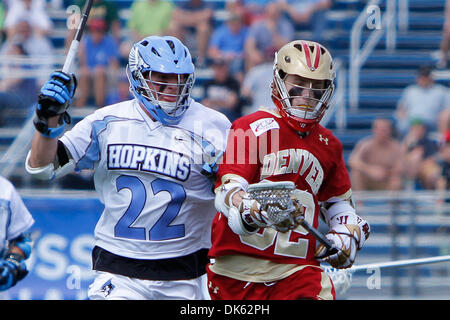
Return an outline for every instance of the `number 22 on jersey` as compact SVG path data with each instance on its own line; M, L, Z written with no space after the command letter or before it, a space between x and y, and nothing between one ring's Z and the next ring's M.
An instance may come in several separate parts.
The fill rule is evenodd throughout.
M182 204L186 197L186 194L183 186L177 183L168 180L157 178L151 182L151 193L155 196L160 192L167 191L170 195L172 199L161 216L154 225L150 227L148 240L153 241L160 241L178 238L185 236L185 227L183 224L175 225L171 225L172 221L176 218L180 211ZM145 186L141 180L137 176L120 175L116 181L116 187L118 192L125 188L131 190L131 200L127 209L123 215L118 221L114 228L114 233L115 237L139 240L146 240L146 228L142 227L133 227L132 225L143 211L147 198L148 193Z

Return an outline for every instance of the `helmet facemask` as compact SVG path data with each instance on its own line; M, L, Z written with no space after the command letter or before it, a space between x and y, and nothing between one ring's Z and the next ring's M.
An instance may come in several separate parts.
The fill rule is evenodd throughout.
M183 114L188 107L190 102L190 94L192 86L193 86L194 78L193 74L173 74L173 77L176 77L176 82L163 80L164 77L161 73L153 71L148 71L143 73L139 72L136 73L140 83L138 89L143 97L149 100L151 104L158 106L168 115L172 117L177 117ZM166 93L167 87L173 88Z
M278 90L278 94L277 98L281 104L285 112L292 117L300 119L309 120L321 119L328 106L334 90L334 86L332 82L328 80L317 80L305 78L297 75L289 75L280 70L279 73L275 71L274 78L275 85Z
M335 74L331 56L326 48L316 42L301 40L297 40L289 43L284 46L275 54L272 98L281 115L294 130L302 132L307 132L311 130L313 126L320 122L328 107L334 91L334 82Z

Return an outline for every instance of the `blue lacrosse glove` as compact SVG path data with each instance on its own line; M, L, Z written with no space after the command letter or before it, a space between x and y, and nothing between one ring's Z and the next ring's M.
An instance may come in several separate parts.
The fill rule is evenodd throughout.
M4 260L0 260L0 291L6 290L12 287L19 281L23 279L28 273L28 271L22 257L17 254L11 254Z
M217 155L215 151L210 154L211 158L211 162L205 162L202 167L202 174L206 175L207 176L214 175L218 172L219 164L217 163L223 154L223 151L218 152L218 154Z
M64 131L65 125L71 122L70 116L67 111L76 91L77 81L74 74L69 75L61 71L55 71L50 75L49 79L41 88L36 109L36 116L34 120L34 125L37 131L47 137L54 138L60 135ZM48 128L48 118L61 115L60 126L56 128Z

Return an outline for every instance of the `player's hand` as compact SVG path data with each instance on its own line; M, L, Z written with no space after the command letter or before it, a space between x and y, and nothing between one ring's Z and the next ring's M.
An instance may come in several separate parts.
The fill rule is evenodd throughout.
M61 71L55 71L50 75L50 79L42 86L38 99L37 113L39 117L46 119L58 115L65 113L74 96L77 85L77 81L74 74L69 75Z
M320 244L316 250L315 255L319 261L329 263L333 268L341 269L350 268L353 264L355 260L358 249L358 242L360 238L360 227L356 225L346 225L342 224L336 226L327 234L325 236L333 245L338 250L330 253L324 245Z
M241 214L243 221L250 226L254 228L265 228L271 225L271 224L266 211L262 210L260 204L255 200L244 196L239 206L239 211Z
M76 90L77 82L75 75L70 75L60 71L56 71L51 74L50 78L42 87L38 99L38 103L36 109L36 116L34 120L34 125L37 131L38 131L45 136L52 138L56 137L63 132L65 124L71 122L70 116L67 110L72 100ZM62 125L55 129L49 128L49 118L55 117L60 116L58 123Z
M0 291L6 290L14 286L18 281L23 279L28 273L25 263L19 259L15 257L17 255L12 255L5 260L0 260Z

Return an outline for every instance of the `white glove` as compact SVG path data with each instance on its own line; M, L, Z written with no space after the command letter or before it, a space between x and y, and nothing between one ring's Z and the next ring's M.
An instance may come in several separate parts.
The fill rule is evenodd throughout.
M354 214L341 213L332 218L330 222L331 231L325 236L337 250L337 252L330 254L323 244L319 245L315 253L316 258L320 261L329 263L332 267L341 269L350 268L353 264L356 257L357 251L361 249L370 232L370 226L365 220Z
M271 225L271 224L266 211L260 209L260 204L255 200L244 197L239 207L240 212L243 220L246 224L252 227L257 229L261 228L265 228Z

